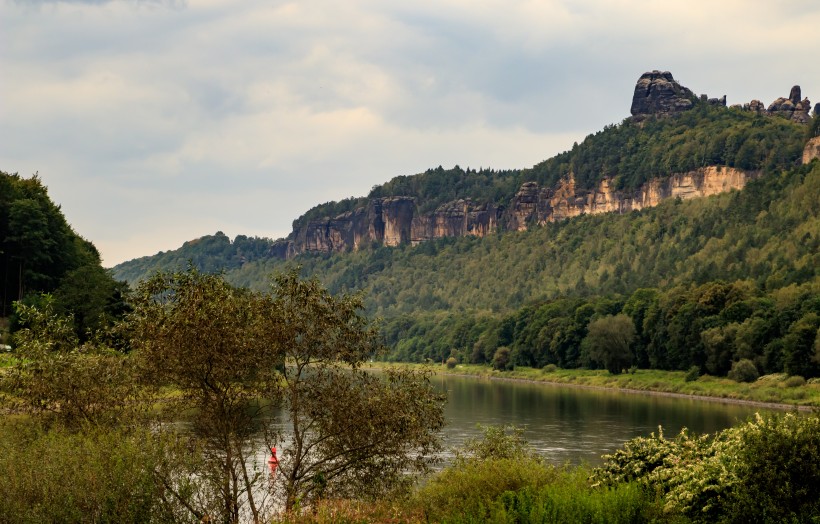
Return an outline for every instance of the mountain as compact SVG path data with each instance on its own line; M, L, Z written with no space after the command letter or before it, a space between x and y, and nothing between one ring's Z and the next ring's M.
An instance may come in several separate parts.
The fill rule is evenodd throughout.
M277 241L239 237L232 249L228 238L208 237L191 241L178 250L125 262L112 269L115 277L134 282L161 268L179 267L191 260L202 269L236 269L246 262L267 258L290 259L305 253L342 253L376 245L391 246L419 243L444 237L483 236L504 231L520 230L579 215L613 212L623 213L653 206L668 198L706 196L744 187L749 179L796 164L803 152L810 101L800 99L800 86L792 87L790 99L780 98L765 109L759 101L726 109L725 98L698 97L675 81L670 73L655 71L642 75L636 86L631 110L633 116L586 138L570 150L525 170L469 170L435 168L414 176L400 176L374 188L368 196L318 205L294 221L291 235Z
M739 107L725 107L725 99L694 95L666 73L650 72L640 78L633 97L632 116L591 136L563 153L527 169L503 171L435 168L414 176L395 178L373 189L369 196L316 206L294 222L294 230L287 238L260 244L256 259L240 263L228 238L218 240L226 254L211 259L212 264L224 263L227 279L238 285L264 289L267 275L298 263L304 273L317 276L334 292L364 290L369 313L383 317L383 332L393 360L441 360L453 356L464 362L494 362L497 351L508 351L507 365L601 366L585 343L589 323L615 315L627 315L636 329L631 361L640 366L726 374L734 362L747 357L764 373L784 371L809 377L820 375L820 185L820 118L807 119L809 103L796 87L766 108L756 100ZM141 259L140 271L161 267L158 258ZM164 255L184 267L181 250ZM129 269L128 262L114 269L121 273ZM197 242L186 248L195 255ZM198 244L211 245L210 236Z

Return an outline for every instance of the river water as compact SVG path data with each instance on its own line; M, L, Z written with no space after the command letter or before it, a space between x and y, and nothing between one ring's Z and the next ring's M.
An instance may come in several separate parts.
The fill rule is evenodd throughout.
M445 409L444 443L448 450L461 445L466 439L482 435L477 425L514 425L523 427L526 439L551 462L557 464L601 464L601 454L611 453L628 440L638 436L647 436L662 426L666 438L674 437L684 427L695 433L713 433L741 422L763 408L690 399L585 389L551 384L444 375L434 375L431 380L437 389L446 393L448 400Z

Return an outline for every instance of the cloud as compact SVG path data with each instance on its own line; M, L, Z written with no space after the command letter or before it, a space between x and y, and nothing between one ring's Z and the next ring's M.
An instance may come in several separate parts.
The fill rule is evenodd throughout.
M423 0L408 3L367 0L301 2L249 0L0 2L0 27L6 43L0 49L0 169L28 175L38 170L75 228L100 248L108 264L178 246L185 240L221 229L230 234L285 235L292 220L316 203L366 194L372 185L439 165L508 168L529 166L571 146L573 141L627 116L634 82L646 69L667 69L695 92L729 96L730 103L758 98L767 103L799 83L805 95L820 98L820 74L809 67L810 53L820 46L820 9L809 1L783 2L775 9L761 0L674 3L618 0L509 1Z

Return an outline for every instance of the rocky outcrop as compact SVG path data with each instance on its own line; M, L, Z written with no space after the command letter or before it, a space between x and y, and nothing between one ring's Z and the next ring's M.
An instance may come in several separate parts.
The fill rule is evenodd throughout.
M500 204L460 199L445 203L432 212L421 213L414 197L398 196L372 199L366 206L336 216L294 225L294 230L287 238L276 241L269 252L272 257L288 259L302 253L335 253L353 250L372 244L390 246L413 244L444 237L476 236L481 237L503 230L521 231L533 226L586 214L622 213L654 206L669 198L685 199L712 195L744 187L747 181L758 174L727 167L708 167L651 181L634 191L618 191L610 179L603 179L594 190L578 190L572 171L555 187L541 187L535 182L523 183L506 208ZM656 70L641 75L634 90L631 112L635 121L655 116L669 116L691 109L696 103L726 107L726 98L696 97L693 92L675 81L671 73ZM764 115L784 117L796 122L809 122L810 101L801 97L800 86L793 86L788 98L779 98L767 107L758 100L734 107ZM820 139L814 138L806 147L803 157L804 164L820 156Z
M808 98L801 99L801 89L799 85L796 85L791 88L790 93L788 98L780 97L775 100L766 108L763 103L756 99L747 104L732 107L740 107L744 110L751 111L762 115L783 117L798 123L807 124L810 120L811 103Z
M820 137L814 137L808 141L804 149L802 157L802 163L806 164L810 162L815 159L820 158Z
M542 188L535 182L523 183L507 208L493 203L476 203L469 199L461 199L449 202L430 213L420 213L413 198L402 196L372 199L367 206L330 218L310 221L295 228L289 237L275 242L270 251L272 257L288 259L302 253L335 253L353 250L374 243L387 246L418 243L438 238L469 236L483 237L501 230L522 231L534 226L587 214L623 213L655 206L669 198L686 199L712 195L744 187L747 181L758 174L727 167L707 167L695 171L652 180L636 191L628 192L616 190L611 180L605 179L592 191L577 190L572 172L554 188Z
M477 204L468 199L461 199L444 204L430 214L419 214L414 198L399 196L372 199L367 206L330 218L309 221L305 224L297 226L287 238L276 241L269 252L270 256L282 259L289 259L301 253L334 253L356 250L363 246L374 243L387 246L397 246L403 244L413 244L437 238L473 235L481 237L497 231L503 208L492 203Z
M634 90L631 112L634 118L638 120L653 115L669 115L692 109L695 98L694 93L674 80L671 72L654 70L643 74L639 79Z
M610 180L604 178L594 191L576 191L574 179L571 174L554 189L540 188L533 182L525 183L516 195L505 219L510 229L524 230L533 225L539 225L585 214L623 213L655 206L669 198L687 199L713 195L736 189L742 189L749 180L757 176L757 172L750 172L728 167L708 167L689 172L652 180L634 192L623 192L615 189Z

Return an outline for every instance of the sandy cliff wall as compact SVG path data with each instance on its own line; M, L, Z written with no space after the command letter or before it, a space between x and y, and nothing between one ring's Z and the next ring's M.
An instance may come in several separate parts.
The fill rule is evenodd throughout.
M577 190L572 173L555 188L543 188L534 182L526 182L517 192L508 208L495 203L476 203L469 199L461 199L444 204L431 213L420 214L415 199L403 196L372 199L366 207L348 212L331 219L313 220L294 230L288 238L276 242L271 251L272 256L288 259L304 252L333 253L355 250L373 243L388 246L422 242L438 238L468 236L482 237L500 230L519 230L585 214L620 213L652 207L669 198L686 199L714 195L734 189L742 189L757 173L726 167L708 167L651 181L634 192L617 191L610 180L605 179L592 191ZM820 140L816 154L820 157Z

